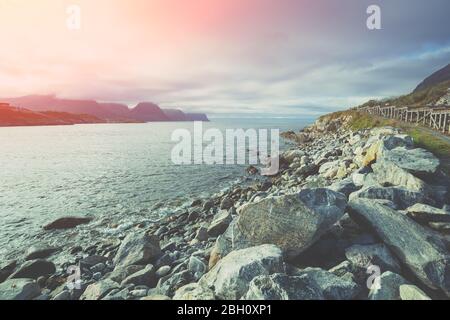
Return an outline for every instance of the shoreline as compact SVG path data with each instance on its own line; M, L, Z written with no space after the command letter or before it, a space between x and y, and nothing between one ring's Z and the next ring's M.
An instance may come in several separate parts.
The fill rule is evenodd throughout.
M448 191L448 177L441 172L434 156L413 146L411 139L392 128L377 128L353 132L346 127L350 119L343 117L335 119L325 116L293 136L299 145L281 154L279 174L249 187L243 187L241 183L233 184L228 190L214 193L205 199L192 199L191 206L156 222L133 223L116 239L104 239L87 247L55 248L30 248L27 256L34 259L1 264L0 281L7 280L0 284L0 299L8 298L2 289L14 283L19 293L23 294L27 285L26 299L91 300L226 299L329 299L399 299L411 295L437 299L448 298L450 289L443 279L441 263L447 266L450 221L445 220L450 215L445 197ZM380 276L389 283L387 291L365 288L368 264L380 267ZM414 239L428 239L414 244L425 248L425 257L418 257L413 248L394 236L391 231L400 228ZM72 265L81 267L81 288L70 289L67 284L67 267ZM412 156L423 165L418 169L411 163L395 162L389 154L403 151L403 159ZM374 206L385 220L380 224L370 210ZM89 231L95 221L77 228ZM424 265L435 267L435 273L429 272ZM368 223L376 231L369 231L365 228ZM286 283L294 283L294 292ZM310 280L306 283L302 280L305 276Z

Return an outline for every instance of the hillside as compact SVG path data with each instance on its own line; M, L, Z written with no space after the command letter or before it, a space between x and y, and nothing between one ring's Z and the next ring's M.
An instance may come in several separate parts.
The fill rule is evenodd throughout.
M96 117L91 115L73 114L62 112L55 112L51 111L45 112L37 112L22 108L11 107L7 104L0 104L0 127L11 126L31 126L54 125L67 125L91 123L104 123L105 121Z
M416 88L413 92L416 93L425 89L429 88L445 81L449 81L450 79L450 64L447 65L447 66L435 72L421 82Z

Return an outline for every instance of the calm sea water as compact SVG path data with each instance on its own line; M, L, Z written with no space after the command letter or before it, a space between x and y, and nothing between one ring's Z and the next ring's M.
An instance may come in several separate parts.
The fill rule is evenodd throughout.
M0 128L0 244L0 257L12 251L22 249L42 234L41 226L61 216L76 215L106 216L121 221L125 218L129 219L156 218L162 213L169 213L173 208L203 196L222 190L244 175L245 166L231 165L188 165L178 166L171 163L170 154L175 143L171 141L171 133L178 128L193 129L193 123L150 123L146 124L115 124L37 127ZM209 123L203 123L204 129L212 127L224 130L228 128L278 128L282 131L290 129L298 130L313 119L215 119Z

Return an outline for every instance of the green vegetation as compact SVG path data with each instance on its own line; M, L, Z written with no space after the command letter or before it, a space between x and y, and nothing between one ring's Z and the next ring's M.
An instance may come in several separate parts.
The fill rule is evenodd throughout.
M445 81L443 82L428 88L415 92L395 98L378 101L372 100L365 103L360 107L372 106L384 104L399 106L410 106L408 107L421 106L432 105L436 103L439 99L447 93L448 88L450 88L450 81Z

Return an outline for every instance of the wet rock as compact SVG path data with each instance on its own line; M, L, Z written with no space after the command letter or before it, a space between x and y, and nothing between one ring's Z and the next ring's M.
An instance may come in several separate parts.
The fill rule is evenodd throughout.
M207 288L201 286L197 283L191 283L180 288L176 291L173 300L213 300L215 299L214 292L211 290Z
M450 296L450 283L448 280L448 270L450 270L450 259L447 253L446 245L442 240L433 233L402 214L380 204L375 201L367 199L357 199L349 201L350 211L352 217L371 228L391 250L394 255L424 284L432 289L442 290L448 296Z
M262 200L256 203L251 203L241 206L236 226L240 233L233 233L233 242L240 234L253 245L269 243L274 244L281 248L288 257L295 257L312 244L343 216L347 201L344 195L325 188L303 190L297 194L268 198Z
M220 209L223 210L227 210L234 206L234 202L231 198L227 197L224 197L220 204Z
M80 300L99 300L106 296L108 293L115 289L119 289L119 284L109 279L106 279L92 284L88 286L82 295L81 294Z
M10 279L0 284L0 300L30 300L38 296L41 292L40 288L36 282L30 279Z
M214 237L219 236L217 235L223 234L232 220L232 216L231 215L228 211L222 210L214 216L214 218L207 230L209 236Z
M41 245L39 246L33 246L28 249L25 256L25 260L28 260L43 259L48 257L59 250L59 248L49 246Z
M424 292L419 288L416 286L408 284L404 284L400 286L400 296L401 300L431 300L431 298Z
M14 268L15 270L17 264L16 260L9 260L11 261L1 262L0 269L0 283L1 283L7 279L14 271Z
M13 273L10 277L12 279L24 278L35 279L39 278L41 276L47 276L55 273L56 269L55 265L51 262L40 259L36 259L38 260L33 260L25 262L24 264L20 266L18 270Z
M66 229L70 229L82 224L86 224L92 221L94 219L90 217L79 217L69 216L71 217L66 217L60 218L44 226L44 230L51 230Z
M161 255L161 251L158 238L143 232L135 232L127 235L125 239L122 242L114 259L114 264L118 267L123 267L133 265L137 265L146 264L157 258Z
M255 277L261 275L268 275L274 273L280 273L284 272L284 265L281 250L273 245L260 245L262 246L253 247L232 252L222 259L206 274L200 280L200 285L207 287L214 291L215 295L218 299L228 299L235 300L241 298L248 290L249 282Z
M155 272L155 268L154 266L150 264L151 265L147 265L144 269L132 274L126 278L120 283L122 287L127 285L128 284L132 284L136 286L143 285L151 288L157 285L157 278Z
M392 255L388 248L382 244L375 244L373 245L355 245L351 247L346 250L346 257L354 266L365 269L372 265L379 266L381 270L386 271L390 271L398 273L400 272L400 267L396 259Z
M208 212L214 205L214 201L212 200L207 200L206 202L205 200L203 207L203 211Z

